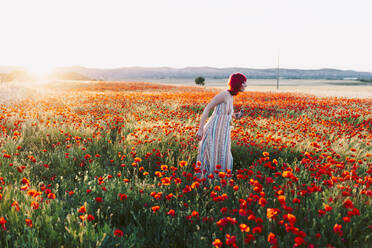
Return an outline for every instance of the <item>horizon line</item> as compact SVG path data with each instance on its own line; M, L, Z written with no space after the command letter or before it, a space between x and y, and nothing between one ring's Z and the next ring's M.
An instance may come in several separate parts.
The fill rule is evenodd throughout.
M114 70L128 68L154 68L154 69L158 68L181 69L196 68L200 68L223 69L230 69L234 68L245 69L262 70L269 69L277 69L277 67L273 67L257 68L253 67L233 66L221 67L209 66L203 65L205 66L187 66L183 67L161 66L143 66L137 65L129 66L107 67L94 67L79 65L68 65L64 66L54 66L50 68L52 69L65 68L72 68L77 67L89 69L108 70ZM312 68L283 67L279 67L279 69L296 70L331 70L350 71L367 72L372 73L372 68L370 71L359 69L342 69L334 67ZM21 65L0 65L0 67L16 67L20 68L27 69L27 66Z

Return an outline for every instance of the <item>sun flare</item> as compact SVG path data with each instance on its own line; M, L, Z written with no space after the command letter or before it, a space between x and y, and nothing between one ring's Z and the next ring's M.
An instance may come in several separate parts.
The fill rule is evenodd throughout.
M41 64L33 64L35 65L30 65L26 66L27 71L31 74L39 77L43 77L46 76L52 71L53 67L49 65Z

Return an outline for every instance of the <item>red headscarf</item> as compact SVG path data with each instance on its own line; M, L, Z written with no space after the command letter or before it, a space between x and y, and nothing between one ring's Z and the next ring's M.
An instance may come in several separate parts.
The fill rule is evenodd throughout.
M237 95L241 88L243 83L245 83L247 79L243 74L239 73L233 73L235 74L231 74L228 81L228 90L231 94L232 95Z

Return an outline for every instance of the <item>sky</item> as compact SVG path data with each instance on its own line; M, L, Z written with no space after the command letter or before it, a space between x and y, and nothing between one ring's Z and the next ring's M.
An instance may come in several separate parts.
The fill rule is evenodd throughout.
M0 65L9 65L24 66L42 71L55 66L83 66L93 68L115 68L131 66L159 67L164 66L179 68L192 66L270 68L277 67L278 63L281 68L314 69L325 68L348 69L372 72L372 20L371 15L372 1L366 0L205 0L69 0L58 1L54 0L0 0Z

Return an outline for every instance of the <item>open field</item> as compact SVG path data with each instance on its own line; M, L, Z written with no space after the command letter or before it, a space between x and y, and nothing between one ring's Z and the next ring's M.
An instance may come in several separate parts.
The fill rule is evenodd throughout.
M193 174L200 168L196 159L198 142L194 138L202 111L206 104L221 88L166 84L105 82L56 82L46 83L7 85L0 89L0 247L231 247L368 247L372 240L371 206L372 132L372 99L362 93L371 91L369 86L347 86L347 92L341 89L343 98L327 97L325 87L311 95L314 86L305 86L292 92L277 92L269 86L251 86L251 90L261 87L262 92L246 91L234 99L235 111L245 107L246 114L242 119L233 121L232 136L233 171L218 172L208 180L198 180ZM351 99L350 87L354 87L359 95ZM335 96L335 89L346 86L332 86L330 95Z
M281 79L279 82L279 90L277 90L277 81L273 79L248 79L246 91L275 92L287 92L311 94L319 96L333 97L364 98L372 98L372 84L363 82L348 80L295 80ZM174 85L183 85L194 86L195 82L191 79L161 79L157 80L150 80L153 82ZM205 79L206 87L226 88L227 79ZM144 81L142 80L133 80L136 81Z
M245 91L262 92L281 93L285 92L314 95L320 97L333 97L356 98L372 98L372 87L371 83L367 83L349 80L285 80L281 79L280 81L279 89L277 89L277 81L272 79L248 79L248 86ZM64 88L73 85L73 87L78 87L78 85L93 84L100 83L96 81L78 81L58 80L60 81L42 82L24 82L6 83L0 84L0 103L4 103L24 98L32 95L45 93L48 88L43 87L46 84L53 85L53 88L60 87ZM136 82L140 83L144 82L149 83L154 83L163 85L184 86L194 86L198 87L192 79L152 79L149 81L145 79L134 79L129 82ZM207 79L205 88L215 88L219 90L226 89L226 79Z

